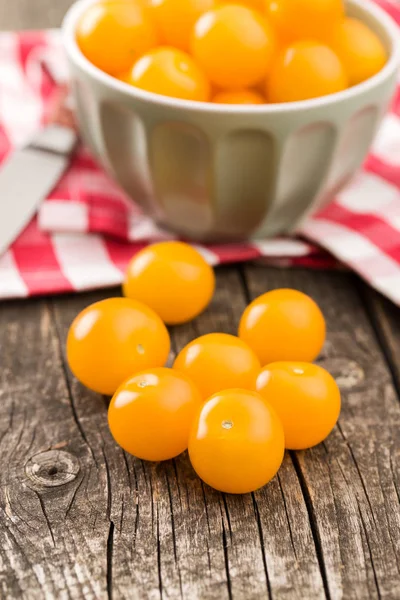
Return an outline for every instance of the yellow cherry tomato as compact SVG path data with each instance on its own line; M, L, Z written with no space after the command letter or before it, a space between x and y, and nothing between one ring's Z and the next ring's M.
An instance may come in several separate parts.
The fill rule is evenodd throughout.
M156 461L168 460L177 456L188 447L189 432L198 409L201 405L202 399L199 392L195 386L185 374L165 368L155 368L138 373L124 382L118 389L111 400L108 412L108 420L111 433L118 444L127 452L145 460Z
M356 85L378 73L384 66L387 60L387 54L383 45L377 35L362 22L353 18L346 18L334 27L329 40L332 48L340 58L347 74L350 85Z
M194 28L191 47L193 56L213 84L223 88L238 88L252 86L265 78L269 70L275 46L275 36L270 26L260 13L238 5L225 5L206 12L197 22Z
M239 337L251 347L257 355L262 365L277 361L286 360L313 361L319 355L325 340L326 328L324 318L317 304L307 295L299 291L291 289L278 289L266 293L258 297L246 308L241 318L239 326Z
M152 10L152 14L161 37L163 43L189 52L191 33L196 21L205 12L213 8L214 4L214 0L150 0L150 5Z
M282 426L274 409L258 394L247 390L235 389L228 389L211 396L201 407L194 421L189 440L189 455L193 468L202 480L212 487L223 492L239 494L252 492L268 483L276 474L282 462L284 454L284 436Z
M329 33L332 27L344 17L344 5L342 0L266 0L267 18L277 32L279 37L289 43L298 40L310 39L324 41Z
M174 241L168 241L151 245L139 252L129 263L123 288L125 296L141 301L154 310L166 324L178 324L192 320L206 308L211 300L215 287L215 277L214 272L197 250L185 243Z
M147 10L137 2L133 1L129 2L120 0L103 0L89 7L80 20L77 29L77 42L82 52L90 62L102 70L113 75L117 75L128 70L141 55L157 45L158 40L155 28L151 21Z
M168 358L170 347L170 340L168 332L160 317L152 310L140 302L124 298L111 298L90 305L77 316L70 327L67 340L67 359L72 372L87 387L101 394L112 395L123 381L129 376L146 368L163 366Z
M324 369L317 365L300 362L276 362L265 367L258 377L256 385L257 390L275 409L281 421L284 431L286 448L294 450L306 449L316 445L324 440L332 430L339 417L341 405L340 391L333 377Z
M221 104L254 104L258 105L263 104L267 101L265 99L259 92L249 89L242 89L240 90L233 90L218 92L213 98L211 102Z
M254 389L254 383L260 368L260 363L255 354L248 345L238 338L229 334L219 333L211 333L197 338L184 347L178 355L174 363L173 368L186 373L196 384L204 398L229 387L238 387L246 389Z
M143 55L135 64L128 78L128 82L137 87L147 91L166 96L188 100L205 102L209 99L210 91L209 83L201 70L189 55L177 49L168 47L159 47Z
M276 59L268 79L266 92L267 98L271 103L291 102L320 97L342 91L348 87L347 75L339 58L328 46L312 41L303 41L294 43L286 48L282 54Z
M129 72L125 72L116 76L116 78L125 83L131 84L130 83L130 72L128 71Z
M217 5L231 4L235 4L242 5L253 10L256 10L260 12L265 12L265 0L237 0L233 2L232 0L216 0L215 4Z

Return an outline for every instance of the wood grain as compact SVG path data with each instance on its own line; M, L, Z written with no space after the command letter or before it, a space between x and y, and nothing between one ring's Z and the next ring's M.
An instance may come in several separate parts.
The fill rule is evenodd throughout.
M247 290L242 285L241 274L236 268L218 269L216 297L208 311L192 323L171 330L175 352L196 335L216 330L234 333L247 298L273 287L290 285L309 292L320 303L328 320L328 341L320 362L334 373L343 388L343 410L339 425L325 443L308 452L288 453L279 474L268 486L254 494L239 497L220 494L203 485L194 473L186 455L162 464L149 464L129 456L116 446L108 432L106 416L107 400L86 390L71 376L65 364L64 347L67 329L76 312L102 295L94 294L4 305L0 315L0 396L0 436L2 468L0 472L0 594L2 598L188 598L192 599L325 598L398 598L400 593L399 562L400 541L399 480L399 406L390 375L351 276L248 267L244 270Z
M76 416L97 462L107 464L110 476L110 518L114 526L110 569L115 597L129 599L134 591L140 596L140 590L146 589L149 596L196 598L265 598L269 593L278 597L324 598L324 591L306 506L291 458L287 457L279 479L263 491L252 496L234 497L222 495L203 485L193 472L186 455L164 465L151 465L125 455L115 446L106 430L105 414L99 414L96 401L90 412L90 423L85 418L89 409L87 391L71 379L70 385ZM228 269L218 271L216 296L209 310L194 322L173 330L173 346L177 350L195 336L216 330L234 333L241 313L245 305L245 298L238 271ZM77 310L77 301L62 300L56 300L56 319L63 342L70 322Z
M225 519L224 529L228 531L226 555L231 591L234 597L264 597L267 592L279 598L293 597L306 598L312 596L316 598L324 597L323 585L305 503L301 493L301 488L291 458L287 456L279 476L271 485L254 495L240 498L232 496L222 497L221 512ZM175 330L173 338L179 349L196 336L213 331L219 331L235 334L240 316L244 309L247 301L238 272L229 269L219 275L219 284L213 304L204 315L192 323ZM211 497L214 501L219 495L213 492ZM206 502L211 491L207 489Z
M110 524L107 514L107 483L105 463L96 465L90 449L75 420L74 412L62 365L59 342L50 308L45 302L33 301L26 303L12 303L2 309L0 317L1 343L1 394L0 417L1 462L0 481L0 553L1 561L0 580L1 598L8 598L96 598L105 597L107 560L106 549ZM70 482L54 487L47 484L48 479L57 476L59 465L56 459L39 480L30 479L26 465L36 457L52 449L70 454L72 460L79 462L79 472ZM101 399L89 395L88 402L102 409Z
M394 383L400 392L400 310L391 302L369 288L366 285L360 284L360 293L364 301L366 309L375 330L376 335L380 343L381 350L385 357L390 367L392 374Z
M270 270L248 267L245 272L251 297L273 287L294 287L308 293L316 299L327 318L328 338L320 363L335 374L342 387L343 403L339 424L326 442L307 452L299 452L293 455L313 526L314 537L327 587L327 595L333 598L400 598L399 550L400 534L399 485L400 467L400 408L388 368L364 309L352 276L344 274Z

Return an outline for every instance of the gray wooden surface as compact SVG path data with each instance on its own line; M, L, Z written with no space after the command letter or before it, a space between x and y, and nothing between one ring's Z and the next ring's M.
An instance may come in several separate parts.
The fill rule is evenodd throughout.
M74 4L73 0L0 0L0 29L4 30L23 29L35 29L53 27L58 27L61 23L63 16L70 5Z
M217 293L209 310L191 324L172 329L174 353L195 335L217 330L235 334L240 313L249 299L272 287L291 286L308 292L319 302L328 320L328 338L320 362L336 376L343 394L343 409L339 424L326 442L308 452L288 452L278 476L265 488L252 495L234 497L218 493L199 482L185 455L164 464L148 464L124 454L113 442L106 424L107 400L84 389L69 373L65 360L65 339L69 324L80 309L97 299L120 291L5 303L0 306L0 598L34 599L154 599L163 598L214 599L335 599L400 598L400 311L369 290L351 274L271 269L258 266L219 268ZM69 0L0 0L0 29L58 26Z

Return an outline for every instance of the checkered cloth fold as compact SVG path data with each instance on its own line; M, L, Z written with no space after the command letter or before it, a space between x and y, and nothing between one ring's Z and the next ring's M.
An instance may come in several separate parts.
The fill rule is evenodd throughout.
M132 256L150 242L168 237L136 206L132 204L94 161L87 150L81 147L74 157L69 168L50 195L42 204L37 215L10 248L0 258L0 298L20 297L76 291L112 286L121 282L127 263ZM212 265L263 258L271 264L324 268L337 265L337 260L351 268L378 290L400 305L400 78L399 85L393 102L363 168L341 194L328 206L307 221L300 232L301 238L284 238L236 244L197 246ZM22 145L50 118L67 81L66 64L58 31L0 33L0 164L13 149ZM392 0L376 0L400 25L400 5Z

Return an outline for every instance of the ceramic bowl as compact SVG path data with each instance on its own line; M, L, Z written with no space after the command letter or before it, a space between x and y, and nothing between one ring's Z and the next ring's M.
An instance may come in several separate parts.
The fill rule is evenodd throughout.
M398 27L380 7L366 0L349 0L346 13L361 19L377 33L387 50L389 58L385 67L375 76L359 85L337 94L300 102L254 106L219 105L174 99L139 90L104 73L86 59L77 45L75 33L79 18L95 0L78 0L67 13L63 26L63 38L70 65L73 88L82 136L100 162L131 198L161 225L191 239L219 241L266 237L294 230L305 216L328 202L348 181L363 162L393 93L400 64L400 36Z

